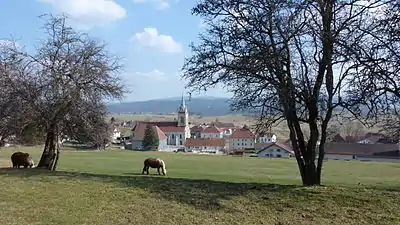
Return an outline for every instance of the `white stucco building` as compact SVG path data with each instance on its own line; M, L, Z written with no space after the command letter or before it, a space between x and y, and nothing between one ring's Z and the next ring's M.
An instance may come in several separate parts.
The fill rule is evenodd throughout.
M229 136L229 149L249 149L254 148L254 146L256 139L254 133L249 130L245 125L243 128L236 130Z
M294 152L292 151L290 147L284 144L275 142L272 142L270 143L262 149L258 151L256 153L258 157L262 157L279 158L289 158L293 156L294 156Z

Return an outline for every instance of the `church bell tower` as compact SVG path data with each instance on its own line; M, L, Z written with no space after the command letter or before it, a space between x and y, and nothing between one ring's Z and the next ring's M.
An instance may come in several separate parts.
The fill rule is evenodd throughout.
M188 115L188 111L185 102L184 96L182 95L181 103L178 109L178 126L181 127L187 127L189 126Z

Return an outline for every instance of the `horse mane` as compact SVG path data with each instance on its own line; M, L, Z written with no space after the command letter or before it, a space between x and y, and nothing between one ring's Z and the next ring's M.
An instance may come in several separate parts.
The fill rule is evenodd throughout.
M162 166L162 168L165 174L167 173L166 168L166 164L165 163L162 159L158 158L157 159L160 163Z

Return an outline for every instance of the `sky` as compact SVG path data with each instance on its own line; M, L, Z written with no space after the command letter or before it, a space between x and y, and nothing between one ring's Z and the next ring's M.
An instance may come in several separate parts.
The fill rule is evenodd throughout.
M198 34L204 29L200 18L191 15L190 11L197 1L184 0L55 0L1 0L0 5L0 40L15 39L27 49L33 49L44 36L42 28L44 21L38 17L47 13L58 14L63 13L68 16L70 25L76 29L88 33L95 38L103 39L107 44L110 52L123 58L124 69L121 73L121 77L125 82L130 91L123 100L124 102L176 97L186 93L184 88L187 81L180 79L180 72L185 58L191 55L189 44L197 39ZM192 97L200 96L215 97L229 97L233 96L220 87L197 94L192 94Z

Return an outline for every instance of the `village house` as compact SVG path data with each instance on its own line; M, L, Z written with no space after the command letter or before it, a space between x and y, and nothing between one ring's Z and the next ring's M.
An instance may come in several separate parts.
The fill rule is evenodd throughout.
M255 134L246 126L243 127L243 128L235 130L229 137L229 148L230 150L247 149L254 149L254 145L256 140Z
M225 137L227 137L231 135L236 128L234 124L234 123L221 122L217 120L210 124L210 126L214 126L219 128L219 129L223 131L224 138Z
M190 128L191 139L192 138L201 138L201 134L204 130L207 127L204 125L197 125Z
M113 143L117 143L117 140L121 137L121 133L119 128L114 128L111 139L112 144Z
M332 142L339 143L350 143L369 144L380 144L378 143L387 144L393 144L397 142L392 138L388 137L385 135L380 133L374 132L368 132L364 134L360 133L350 134L352 133L343 133L337 134L332 138Z
M201 132L201 138L223 138L224 134L224 131L214 125L207 127Z
M371 144L349 143L333 143L333 142L326 145L325 152L325 159L330 160L350 160L373 161L396 162L400 162L400 150L399 145L395 144Z
M266 134L259 134L261 135L257 138L257 142L260 143L267 143L276 142L277 140L277 138L275 134L271 134L270 133Z
M290 147L282 143L273 142L267 143L265 144L268 144L261 149L256 152L257 157L261 157L280 158L289 158L294 156L294 152L292 151ZM264 143L259 143L262 144Z
M225 153L227 148L227 144L225 139L223 138L190 138L186 140L185 145L185 151L188 152L208 153L221 154Z
M129 145L125 146L125 149L136 150L142 150L143 140L146 128L148 123L146 122L137 122L134 127L132 131L131 143ZM161 130L158 126L153 125L152 128L155 134L156 134L156 138L158 142L158 146L153 149L154 151L166 149L167 147L167 137Z

